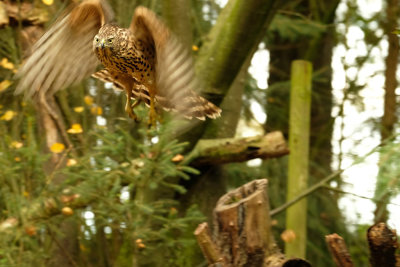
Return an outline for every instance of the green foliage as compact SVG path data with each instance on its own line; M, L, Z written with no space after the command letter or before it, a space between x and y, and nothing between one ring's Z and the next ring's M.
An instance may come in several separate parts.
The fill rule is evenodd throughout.
M74 157L71 153L65 152L64 156L78 162L48 175L44 174L42 166L50 157L37 152L37 146L15 148L6 143L7 137L1 142L0 163L7 168L0 176L1 187L0 206L2 211L0 219L0 228L3 237L0 244L0 258L3 264L15 264L19 262L37 262L39 266L43 265L49 254L48 247L39 245L44 241L49 242L53 235L62 235L57 226L63 219L63 215L54 216L50 215L37 216L34 211L37 203L48 203L49 196L60 196L55 200L58 204L71 207L74 213L73 218L80 226L80 237L83 263L96 253L115 254L108 261L115 260L116 266L127 266L128 262L132 262L132 255L136 255L136 260L145 259L140 265L153 264L162 261L168 262L168 266L190 266L193 253L199 253L193 234L194 227L205 219L194 205L186 211L179 211L179 203L169 196L153 198L162 190L171 188L178 193L185 193L185 189L175 182L174 176L188 179L190 173L197 174L197 170L172 160L174 156L182 152L186 144L161 139L156 143L152 142L155 136L149 136L149 132L141 131L143 139L136 140L121 126L113 132L97 126L88 134L88 138L95 140L92 151L80 157ZM104 240L111 251L99 251L98 235L104 235ZM63 183L56 185L48 182L60 176L66 177ZM115 244L116 235L123 237L123 243ZM12 218L13 223L10 227L5 224L6 220ZM34 233L28 234L30 228Z
M400 144L398 140L394 139L393 141L387 143L379 149L380 154L379 171L377 179L375 198L380 199L385 195L391 196L399 194L400 174L400 168L399 164L400 158Z
M290 16L286 14L277 14L272 21L269 30L269 34L274 34L274 36L279 36L279 38L293 42L305 37L313 38L318 37L321 33L326 32L327 26L314 20L307 19L299 14L293 14L297 16Z

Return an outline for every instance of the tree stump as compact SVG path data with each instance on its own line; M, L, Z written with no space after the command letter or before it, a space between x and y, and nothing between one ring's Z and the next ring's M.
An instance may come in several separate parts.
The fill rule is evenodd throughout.
M370 263L372 267L384 266L387 267L393 267L397 266L395 253L398 246L396 233L395 230L389 229L385 223L377 223L369 228L367 232L367 236L370 252Z
M214 227L213 238L211 238L206 223L200 224L195 233L199 244L210 266L238 266L255 267L266 266L271 267L294 266L312 266L302 259L286 260L275 243L271 231L271 221L269 213L269 202L267 192L267 187L268 183L267 179L260 179L248 183L226 194L219 199L214 210L214 216L213 221Z
M271 247L272 236L270 232L269 201L266 193L267 179L253 181L222 196L217 203L214 213L214 233L217 237L217 245L226 261L233 264L233 266L261 266L264 259Z
M325 237L325 239L336 266L341 267L353 267L354 265L352 261L351 257L348 251L347 247L343 238L337 234L330 234Z

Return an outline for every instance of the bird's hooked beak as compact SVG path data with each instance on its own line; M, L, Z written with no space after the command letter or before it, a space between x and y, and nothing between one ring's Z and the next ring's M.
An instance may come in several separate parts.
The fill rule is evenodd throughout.
M103 38L100 42L100 46L103 50L105 47L105 41Z

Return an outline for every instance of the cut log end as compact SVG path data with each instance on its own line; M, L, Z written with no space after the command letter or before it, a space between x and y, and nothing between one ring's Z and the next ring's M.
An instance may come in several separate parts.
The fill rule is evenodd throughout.
M235 266L240 266L244 265L251 266L261 266L265 257L269 255L269 250L272 245L272 236L270 232L269 202L267 195L267 187L268 183L266 179L260 179L248 183L222 196L218 202L214 211L214 233L217 235L216 242L227 262Z
M268 183L267 179L260 179L248 183L226 194L220 198L214 210L213 222L214 226L213 237L215 238L212 240L206 223L200 224L194 233L205 257L210 266L228 266L269 267L312 266L305 261L298 259L287 260L281 252L274 241L271 231L271 219L269 215L269 204L267 192L267 187Z
M216 208L216 212L222 211L239 205L252 199L257 198L258 195L264 193L268 184L267 179L258 179L260 180L255 180L240 187L228 193L221 197L217 204ZM263 205L262 199L259 199L255 204Z

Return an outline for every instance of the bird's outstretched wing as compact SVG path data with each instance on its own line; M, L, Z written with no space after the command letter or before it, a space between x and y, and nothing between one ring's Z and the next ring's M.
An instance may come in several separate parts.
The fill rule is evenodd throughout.
M221 110L213 104L194 93L198 86L194 70L194 66L191 55L185 48L169 30L165 24L149 9L143 7L139 7L135 9L133 18L129 29L137 39L143 39L150 43L154 43L156 54L156 64L155 68L156 74L156 86L157 90L156 95L160 100L165 98L168 102L165 106L173 109L188 118L195 117L204 120L206 116L212 118L219 117Z
M113 16L112 8L104 0L86 0L72 9L71 12L59 19L39 40L34 46L31 54L17 74L20 80L16 90L17 94L25 91L28 98L40 91L42 93L53 93L70 85L79 81L93 73L98 63L97 59L92 50L93 39L102 25L110 21Z

